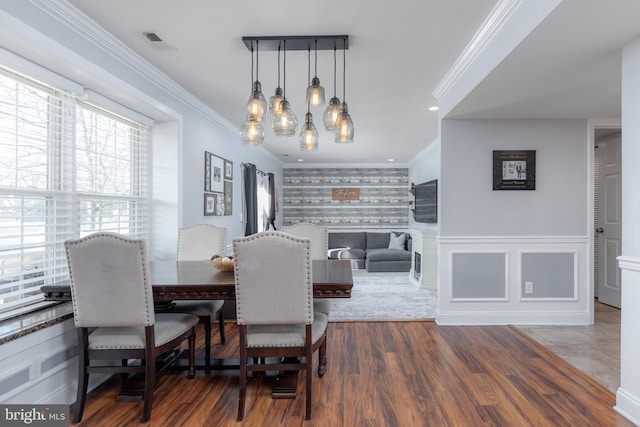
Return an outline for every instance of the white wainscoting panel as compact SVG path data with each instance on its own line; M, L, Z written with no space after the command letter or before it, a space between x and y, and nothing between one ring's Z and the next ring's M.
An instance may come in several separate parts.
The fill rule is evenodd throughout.
M470 236L439 236L439 308L436 320L439 325L506 324L543 324L588 325L593 323L593 291L589 241L589 236ZM456 254L480 254L490 253L505 254L504 270L484 274L490 281L497 277L505 277L505 298L454 298L455 276L452 261ZM522 261L524 256L531 253L552 256L559 254L572 254L574 257L561 257L564 261L573 259L571 270L574 277L567 279L567 267L562 270L563 284L574 288L573 295L566 297L523 298L523 274ZM477 279L480 287L482 285L483 275Z

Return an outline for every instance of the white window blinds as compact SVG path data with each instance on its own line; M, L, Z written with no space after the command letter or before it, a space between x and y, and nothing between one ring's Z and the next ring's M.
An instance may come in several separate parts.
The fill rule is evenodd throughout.
M77 102L75 98L57 89L0 66L0 320L45 305L40 288L44 284L64 284L68 279L63 243L66 239L79 237L100 230L112 231L138 237L147 237L147 134L144 126L95 107Z

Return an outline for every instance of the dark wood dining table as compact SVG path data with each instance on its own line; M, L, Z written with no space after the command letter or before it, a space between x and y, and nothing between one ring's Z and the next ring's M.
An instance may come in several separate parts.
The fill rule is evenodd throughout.
M159 304L174 300L235 300L235 285L233 272L218 271L206 261L152 261L150 265L150 274L154 299ZM312 274L314 298L350 298L353 281L351 266L348 260L327 260L312 260ZM71 301L70 285L46 285L41 287L46 301Z
M155 305L162 310L170 310L172 300L235 300L235 281L234 272L218 271L206 261L151 261L150 266L150 274ZM314 298L350 298L353 285L353 279L350 260L312 260L312 274ZM274 386L273 397L282 398L294 398L297 373L295 377L279 376ZM46 285L41 287L46 301L71 301L70 285ZM222 359L212 358L211 363L207 365L198 361L196 368L203 370L215 370L238 369L239 363L237 359ZM140 382L131 382L134 384L123 388L117 400L123 401L140 400L142 387ZM179 370L183 365L178 364Z

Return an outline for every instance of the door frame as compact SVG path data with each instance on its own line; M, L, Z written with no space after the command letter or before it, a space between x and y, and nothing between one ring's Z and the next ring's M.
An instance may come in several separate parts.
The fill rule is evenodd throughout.
M588 193L587 197L588 201L588 225L590 229L588 231L588 255L587 260L588 264L588 280L590 280L589 292L587 304L590 318L590 324L594 324L595 314L594 310L595 288L595 281L598 279L594 277L595 233L595 217L594 213L595 203L595 174L594 170L595 154L595 133L596 129L622 129L621 118L615 119L588 119L588 153L587 158L588 166Z

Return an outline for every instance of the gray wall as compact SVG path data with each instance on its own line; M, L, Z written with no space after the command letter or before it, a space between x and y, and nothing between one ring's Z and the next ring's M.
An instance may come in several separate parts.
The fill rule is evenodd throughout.
M442 168L440 184L441 202L440 235L455 236L558 236L585 235L588 231L587 223L589 204L587 197L588 182L587 159L587 120L442 120ZM492 150L536 150L536 191L492 191Z
M439 324L588 324L593 321L590 309L593 303L589 247L593 204L590 198L590 176L591 146L588 140L589 126L587 120L516 119L510 120L448 120L442 120L441 149L439 264ZM536 150L536 190L493 190L493 150ZM533 292L526 293L526 282L533 282Z

